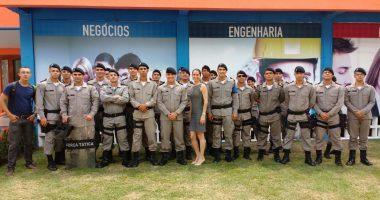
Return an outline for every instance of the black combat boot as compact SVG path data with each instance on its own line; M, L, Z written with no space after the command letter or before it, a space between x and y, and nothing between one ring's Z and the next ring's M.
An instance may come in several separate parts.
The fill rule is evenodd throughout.
M232 162L233 161L232 156L232 151L227 149L225 151L225 161L228 162Z
M316 165L314 161L312 160L311 153L310 151L305 151L305 163L311 166L315 166Z
M367 158L367 151L365 150L360 150L360 162L365 165L369 166L373 165Z
M244 151L243 158L249 160L251 160L250 156L251 150L251 148L249 147L244 147Z
M347 166L351 166L355 165L356 150L350 150L349 154L349 158L347 162L346 163Z
M213 148L213 150L214 158L213 163L219 163L221 161L221 157L220 156L221 150L218 148Z
M270 146L267 152L268 152L268 154L274 153L273 152L273 142L270 138L269 143L270 141Z
M186 165L187 163L185 159L185 152L183 151L178 151L176 157L177 155L177 163L182 165Z
M155 151L151 151L150 154L151 154L150 157L150 163L155 166L159 164L158 163L156 156L156 152Z
M330 157L331 152L332 144L331 142L328 142L326 146L325 152L324 153L324 157L327 159L331 159L331 155Z
M131 161L131 151L119 151L120 156L122 159L122 165L126 167L128 166L130 161Z
M316 150L316 157L315 164L317 165L321 164L323 159L322 158L322 150Z
M166 165L168 162L170 157L170 153L168 152L162 152L161 155L162 155L160 160L159 165L162 166Z
M145 160L150 162L151 154L151 152L147 146L145 149Z
M239 147L237 146L238 147L234 147L233 152L234 150L233 159L234 160L236 160L239 156Z
M57 169L56 164L54 160L52 155L47 155L48 165L47 164L47 169L49 169L51 171L56 171Z
M96 168L103 168L109 165L110 163L110 157L111 151L104 150L102 156L102 160L98 163L96 164Z
M190 146L186 146L186 160L192 160L192 147ZM177 154L178 156L178 153Z
M335 150L335 164L338 166L343 166L341 159L341 151L337 150Z
M283 150L284 154L282 160L279 162L283 164L288 164L286 163L290 162L290 149L285 149Z
M264 157L264 155L266 151L265 149L260 149L259 148L258 153L257 161L263 161Z
M126 167L133 168L138 167L139 163L139 152L132 152L132 159L128 166Z
M280 154L279 156L280 148L278 147L274 149L273 152L273 157L275 162L278 163L281 161Z
M65 152L63 151L59 152L55 152L55 161L56 165L65 165Z

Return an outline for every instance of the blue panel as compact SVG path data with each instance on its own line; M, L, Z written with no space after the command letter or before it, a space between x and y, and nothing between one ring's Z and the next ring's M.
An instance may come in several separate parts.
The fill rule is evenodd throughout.
M343 13L339 15L338 15L334 18L334 22L380 22L380 13Z
M332 48L333 44L333 24L332 19L328 16L327 16L322 20L322 24L321 45L321 71L326 68L331 67L332 67L333 52Z
M100 36L107 37L176 37L176 22L143 22L113 21L99 21L77 20L35 20L34 29L34 34L40 36L89 36L96 37L94 36L102 37Z
M21 61L21 65L29 67L31 70L32 76L30 82L35 85L35 68L34 53L33 34L32 30L33 30L32 18L32 14L28 13L20 13L20 43Z
M178 16L177 25L177 40L176 44L177 52L177 68L182 67L189 69L189 35L188 16L186 15L180 15Z

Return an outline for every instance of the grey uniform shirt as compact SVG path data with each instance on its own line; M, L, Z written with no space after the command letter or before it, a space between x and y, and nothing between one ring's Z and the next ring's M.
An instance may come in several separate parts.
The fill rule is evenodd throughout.
M99 95L95 87L83 83L79 91L75 89L77 88L73 84L66 87L61 97L60 102L61 115L64 117L69 115L69 123L76 127L83 127L86 125L94 125L94 119L90 123L83 118L87 115L94 116L98 110L99 104Z
M374 106L376 101L375 96L375 90L373 86L366 84L360 89L358 88L353 85L350 85L346 87L345 94L345 104L347 107L348 111L347 113L349 118L357 119L353 112L362 111L366 114L364 118L365 119L372 119L372 115L371 110L373 106Z
M266 83L265 81L264 83L258 86L257 85L256 91L254 95L254 99L259 102L258 105L259 111L263 113L267 113L275 110L280 108L280 104L284 101L284 93L283 88L276 83L274 82L270 89ZM280 119L280 114L277 112L272 114L266 115L259 115L260 119L264 121L270 122L275 121Z
M329 113L327 114L331 117L337 115L341 109L344 103L344 88L337 84L333 82L332 83L328 88L322 83L319 84L315 86L316 96L316 102L314 107L318 115L324 112Z
M64 84L60 82L56 85L52 82L50 78L42 82L37 85L36 94L36 107L38 115L42 118L46 118L47 119L49 123L53 124L57 121L60 120L60 116L59 112L57 113L47 113L47 116L45 116L45 110L60 110L60 99L63 92L64 92L65 86Z
M238 110L243 110L250 109L250 112L246 113L240 113L238 114L240 119L243 120L245 120L250 119L253 114L254 111L255 113L254 107L255 103L254 96L254 92L253 88L247 85L246 85L242 88L238 88L237 84L236 86L238 90L239 107Z
M100 93L100 98L104 108L104 112L108 114L112 114L121 113L123 112L126 106L126 104L129 100L129 96L128 89L126 86L118 85L118 86L114 88L110 85L108 85L103 87Z
M293 82L289 84L284 87L285 99L285 105L289 110L297 112L303 112L311 108L315 105L316 97L315 90L313 86L309 83L305 81L304 81L302 86L298 87L295 82ZM296 115L288 114L288 120L297 121L302 121L307 119L307 117L306 113L302 115Z
M154 109L153 109L156 104L157 96L157 84L152 81L148 80L146 81L144 86L140 81L141 80L138 80L131 82L129 86L130 102L135 109L134 114L133 112L133 117L139 119L143 119L147 118L154 117ZM146 104L149 109L144 113L136 109L142 104Z
M182 113L187 104L188 100L187 99L187 92L185 88L183 86L176 82L173 86L175 87L171 87L166 83L158 87L157 101L158 107L162 114L166 115L166 116L170 113L176 113L178 117L176 118L178 119L182 119Z
M100 91L103 87L108 85L109 83L110 82L106 79L103 79L103 81L98 81L95 79L91 80L86 84L94 86L99 94L100 94ZM103 106L102 105L100 98L99 99L99 106Z
M238 113L239 103L238 97L237 90L235 86L234 80L227 78L225 79L223 84L217 77L216 79L212 80L208 83L208 96L210 104L208 106L208 113L212 113L213 115L220 116L229 116L233 113L237 114ZM212 109L212 106L220 106L229 105L232 104L232 107L219 109Z

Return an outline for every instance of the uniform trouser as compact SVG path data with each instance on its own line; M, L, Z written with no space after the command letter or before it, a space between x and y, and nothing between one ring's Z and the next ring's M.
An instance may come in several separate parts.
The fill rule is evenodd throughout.
M243 146L244 147L250 147L251 139L251 134L252 122L250 118L249 121L240 121L242 120L236 121L234 122L235 128L234 127L233 138L233 143L234 147L239 147L242 140Z
M186 115L185 113L185 116L183 122L183 131L184 129L183 133L184 141L186 146L192 146L190 135L190 129L189 131L190 124L190 120L187 113Z
M8 141L9 145L8 150L8 168L15 168L19 148L18 146L21 140L23 141L24 147L24 158L26 162L26 164L31 164L32 162L33 144L34 133L33 128L33 123L25 119L20 119L15 122L10 122L9 126Z
M339 115L335 115L330 118L327 122L321 120L321 118L317 117L317 124L315 128L316 138L316 150L323 150L324 138L325 133L327 132L329 136L329 140L332 144L332 149L341 151L342 149L341 136L340 137L341 130L339 124Z
M63 134L58 134L54 131L52 130L47 133L45 133L45 138L44 151L45 155L52 155L54 151L57 152L62 152L64 149L64 138Z
M234 123L232 120L231 116L214 116L213 122L213 140L212 147L215 148L221 148L222 130L222 126L224 131L225 145L225 149L230 150L232 149L233 145L233 141L232 137L234 129Z
M350 136L349 143L349 149L352 150L356 150L358 146L358 142L359 144L359 149L362 150L367 150L368 135L370 130L371 119L365 119L360 121L356 119L350 118L348 118L348 131ZM359 141L358 139L359 136Z
M154 116L149 118L141 119L134 119L135 123L134 128L133 140L132 147L132 152L136 152L140 151L142 145L143 129L144 129L146 134L147 140L147 144L150 151L156 151L157 149L156 134L156 125Z
M171 136L173 132L173 138L175 146L175 150L178 151L176 152L185 150L185 146L183 134L184 127L183 126L183 120L175 120L173 121L169 120L167 116L161 115L160 119L161 123L161 132L162 130L161 139L161 152L170 152L172 146L171 143Z
M104 117L103 122L104 130L102 136L103 134L103 150L108 151L112 150L113 139L114 133L115 133L120 151L128 151L130 148L127 139L126 120L124 116L120 116L116 117Z
M283 144L283 148L289 150L291 149L297 124L299 124L301 129L301 140L303 147L304 151L311 151L312 149L311 134L310 136L309 122L307 121L289 121L288 119L287 126L287 133L285 138L284 139Z
M259 120L259 130L257 136L257 143L258 149L265 149L267 142L268 134L270 134L270 138L272 139L274 149L275 148L277 148L281 146L281 123L280 119L270 122L266 122L261 120ZM269 129L270 127L270 131L269 133Z

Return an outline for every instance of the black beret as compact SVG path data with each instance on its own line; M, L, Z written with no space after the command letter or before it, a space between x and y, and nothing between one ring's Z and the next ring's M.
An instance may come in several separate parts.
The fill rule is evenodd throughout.
M61 70L60 66L57 64L54 63L50 65L49 68L55 68L59 70Z
M305 73L305 69L301 66L297 66L295 69L295 73Z
M175 75L176 74L176 70L174 68L170 67L169 66L166 70L166 73L169 74L174 74Z
M247 76L247 74L242 70L241 70L237 72L237 75L241 74L245 76L246 78Z
M114 70L116 69L109 69L109 73L115 73L118 77L119 75L118 71Z
M67 66L65 66L61 69L64 70L65 70L71 73L73 72L71 68Z
M154 70L153 70L152 74L156 73L160 73L159 74L161 77L161 73L160 70L156 69Z
M365 69L358 67L360 68L356 68L354 71L354 73L357 72L364 73L362 74L366 75L366 73Z
M282 69L278 68L276 68L275 71L275 73L279 73L283 74L283 73Z
M103 64L99 63L97 63L95 67L96 68L103 68L101 69L106 70L106 68Z
M332 68L325 68L322 73L324 73L326 71L330 72L333 76L334 74L334 72Z
M138 69L138 66L137 65L132 63L133 64L130 64L128 68L131 68Z
M190 73L188 69L182 67L181 70L181 72L184 72L188 74L189 76L190 74Z
M78 72L82 74L83 75L86 73L80 68L77 67L73 69L73 73L76 72Z
M256 82L255 78L251 76L247 78L247 82L249 80L255 82Z
M211 71L209 66L205 65L202 67L202 71L205 70L207 70L209 73Z
M149 66L145 63L141 62L139 65L139 67L142 66L143 67L147 67L145 68L149 69Z
M223 63L220 63L217 68L223 68L227 71L228 70L227 66Z
M108 72L112 69L110 68L106 68L105 72L106 71L108 71Z
M275 73L275 70L273 68L269 67L265 69L265 71L269 71Z

